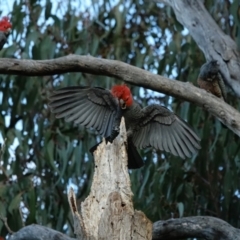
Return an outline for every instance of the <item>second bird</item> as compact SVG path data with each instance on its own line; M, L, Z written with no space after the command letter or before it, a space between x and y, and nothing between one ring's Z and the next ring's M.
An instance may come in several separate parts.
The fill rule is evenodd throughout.
M76 86L63 88L56 90L50 98L50 107L53 113L55 113L57 118L65 118L65 121L83 125L88 128L92 128L96 130L110 142L118 135L122 115L125 119L128 139L128 168L133 169L142 167L143 161L135 147L142 149L148 147L152 147L157 150L169 152L176 156L183 158L190 157L197 152L200 147L199 143L200 139L187 123L175 114L166 108L157 104L153 104L143 108L133 99L130 89L125 85L114 85L111 90L95 87L84 87Z
M209 92L218 97L226 101L227 101L227 94L226 89L222 75L219 68L219 64L217 61L213 60L202 65L197 81L198 84L200 88L204 89L208 92Z

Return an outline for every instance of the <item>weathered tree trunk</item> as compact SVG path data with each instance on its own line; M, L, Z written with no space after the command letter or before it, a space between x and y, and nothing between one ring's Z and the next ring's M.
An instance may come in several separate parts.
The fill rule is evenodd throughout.
M77 208L74 194L72 189L69 194L69 201L74 219L75 232L79 239L102 239L106 240L121 239L127 240L134 239L138 240L145 239L152 239L152 224L142 212L134 210L132 199L133 194L132 194L130 181L127 164L126 139L126 133L124 121L122 120L120 128L120 133L117 138L113 141L113 144L102 142L94 153L95 165L95 170L90 194L81 205L81 210L79 215Z
M220 65L220 69L221 73L224 77L225 83L230 86L237 96L240 97L240 53L237 45L231 37L225 34L217 24L208 12L204 6L203 1L199 0L158 0L158 2L162 2L168 5L173 9L177 19L180 23L188 29L190 34L194 39L199 47L203 52L207 61L213 60L217 60Z

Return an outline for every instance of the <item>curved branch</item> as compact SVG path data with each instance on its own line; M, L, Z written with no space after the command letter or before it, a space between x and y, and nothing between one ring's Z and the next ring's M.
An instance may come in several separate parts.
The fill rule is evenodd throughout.
M44 239L53 240L76 240L75 238L71 238L59 232L54 230L40 225L34 224L24 227L17 232L10 236L9 240L40 240Z
M144 87L180 98L193 103L204 108L216 117L236 134L240 137L240 113L232 107L220 99L209 93L188 83L172 80L161 76L153 74L140 68L129 65L120 61L103 59L87 56L73 55L69 55L64 57L48 60L23 60L4 58L0 59L0 74L10 74L30 76L40 76L71 72L81 72L114 77L129 83Z
M237 46L235 42L227 35L223 32L211 16L203 5L203 1L181 0L157 0L157 2L162 2L172 7L175 13L177 20L184 26L188 29L190 34L194 39L199 47L203 52L207 61L213 60L217 60L220 65L220 70L224 78L225 83L230 86L237 96L240 97L240 54Z
M240 240L240 230L233 227L224 221L220 219L212 217L202 216L198 216L194 217L188 217L175 219L171 219L164 221L158 221L153 224L153 235L152 240L163 240L167 239L171 240L178 239L195 237L196 238L212 239L225 240Z

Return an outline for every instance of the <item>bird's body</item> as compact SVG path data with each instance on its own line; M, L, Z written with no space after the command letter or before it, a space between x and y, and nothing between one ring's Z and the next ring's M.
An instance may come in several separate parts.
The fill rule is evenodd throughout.
M127 133L128 137L132 135L132 133L138 130L140 122L139 122L143 115L142 109L138 103L134 102L133 103L130 107L122 110L122 113L125 120Z
M86 127L90 127L95 129L110 142L118 135L120 122L122 115L125 119L128 139L128 148L129 168L138 168L142 166L143 162L135 147L142 149L148 147L152 147L158 150L169 152L176 156L180 156L181 158L190 157L200 149L199 143L200 139L189 126L188 124L166 108L159 105L155 104L142 108L138 103L133 100L130 90L126 85L115 85L111 91L102 88L76 87L68 87L57 90L50 98L50 106L57 118L64 118L68 122L74 122L82 125Z
M206 63L201 67L197 82L200 88L204 89L208 92L209 92L218 97L226 101L226 90L224 82L221 74L219 70L219 66L217 62L218 61L211 61Z

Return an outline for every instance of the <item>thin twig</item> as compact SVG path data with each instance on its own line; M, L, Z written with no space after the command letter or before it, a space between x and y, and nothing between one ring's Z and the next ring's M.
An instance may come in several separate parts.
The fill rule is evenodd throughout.
M7 222L7 218L6 217L2 217L0 214L0 218L3 222L9 233L12 234L15 232L11 230Z

